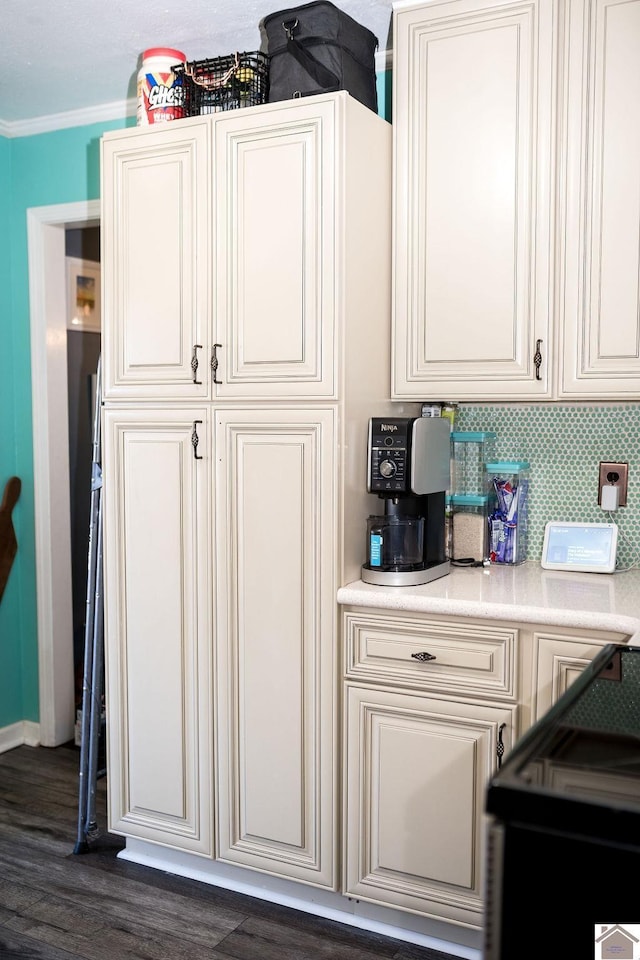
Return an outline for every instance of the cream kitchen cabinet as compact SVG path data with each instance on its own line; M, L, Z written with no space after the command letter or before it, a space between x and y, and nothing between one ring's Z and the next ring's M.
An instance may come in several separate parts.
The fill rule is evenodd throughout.
M628 638L621 634L602 632L595 633L566 631L534 630L532 635L531 656L531 676L528 682L531 709L529 721L533 723L540 719L560 697L607 643L625 643Z
M411 0L394 0L394 120L395 192L393 397L463 400L637 399L640 393L640 316L638 296L640 208L640 132L635 95L640 81L640 0L532 0L439 0L417 4Z
M487 819L484 810L485 789L509 747L552 705L607 642L627 642L628 636L611 631L550 628L512 621L484 620L346 605L343 610L344 678L344 801L343 890L352 897L476 929L482 926L486 870L485 856Z
M169 854L201 853L219 870L250 870L332 891L338 887L338 588L359 575L370 496L365 488L368 417L392 414L389 392L390 344L391 125L342 92L173 122L168 129L119 131L103 137L105 425L106 649L110 743L110 828L132 840L173 847ZM147 310L146 293L155 280L142 249L160 249L165 219L170 222L167 271ZM167 738L168 762L163 762L162 743Z
M203 120L168 124L161 129L128 130L103 138L101 164L103 295L103 310L106 326L103 348L103 392L105 399L185 399L194 402L208 397L210 388L207 366L210 341L209 289L210 253L208 209L210 205L209 125Z
M299 410L266 408L219 410L212 428L207 408L116 409L105 413L105 443L107 506L108 661L110 829L184 850L212 855L215 819L218 859L330 887L335 886L334 821L337 790L335 672L337 618L335 606L336 560L332 536L337 514L335 479L336 412L330 408ZM213 756L219 758L214 780Z
M390 175L380 182L380 159L388 155L389 125L343 93L245 109L182 121L162 130L124 130L103 139L103 194L104 258L111 266L105 277L104 311L116 321L104 357L105 398L231 399L246 398L337 399L339 395L338 342L345 313L354 308L378 310L376 297L386 302L387 267L367 297L350 280L362 278L370 256L377 262L378 233L385 228L385 213L380 220L377 197L390 191ZM380 383L380 396L388 395L387 382Z
M484 878L483 802L487 782L497 768L497 744L507 747L512 743L516 706L468 702L376 686L345 684L347 737L345 759L347 781L345 887L346 895L477 928L481 927Z
M515 740L519 714L516 699L516 652L519 634L515 628L352 608L343 612L346 680L344 698L345 746L343 760L345 787L344 888L346 895L475 928L481 927L484 880L484 791L503 754Z
M335 410L326 408L279 411L262 407L219 411L216 417L216 514L226 519L216 536L218 668L218 779L219 859L263 869L278 859L290 877L329 887L334 885L333 827L336 781L335 675L338 628L335 604L336 565L333 534L337 515L335 454L338 426Z
M212 625L209 598L209 540L212 520L209 507L210 457L207 453L207 409L187 407L107 410L104 417L103 444L105 593L105 614L107 653L106 696L109 735L108 740L109 825L111 830L210 856L213 850L212 810L213 778Z
M263 112L250 124L239 111L228 112L214 125L215 229L216 279L212 295L219 367L215 389L218 398L298 396L305 399L337 397L336 361L337 313L340 291L334 265L339 249L337 234L344 216L349 227L366 229L359 216L352 224L348 190L342 199L334 165L336 153L348 159L350 150L358 150L356 125L346 120L354 101L325 100L320 103L303 102L294 111L280 105Z
M640 178L640 120L637 107L640 82L640 0L568 0L564 5L564 113L560 181L563 202L560 206L560 293L558 304L561 334L559 396L565 398L636 400L640 397L640 320L638 278L640 274Z
M554 0L455 0L418 4L397 0L394 4L394 82L393 86L395 231L393 258L393 320L394 342L392 394L396 399L543 399L551 396L552 318L552 251L555 94Z

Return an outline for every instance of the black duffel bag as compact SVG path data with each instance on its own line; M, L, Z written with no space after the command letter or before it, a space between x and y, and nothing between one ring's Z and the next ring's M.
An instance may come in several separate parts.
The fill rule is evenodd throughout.
M267 39L267 52L269 56L269 102L345 89L344 90L377 113L377 94L374 56L379 42L375 35L327 0L316 0L301 6L279 11L264 18L263 26Z

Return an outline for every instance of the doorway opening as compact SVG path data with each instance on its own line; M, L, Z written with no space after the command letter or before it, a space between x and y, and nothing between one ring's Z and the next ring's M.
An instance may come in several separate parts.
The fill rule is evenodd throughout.
M82 304L76 304L80 308L72 312L73 289L78 285L78 292L86 301L95 292L86 288L87 282L94 283L98 281L83 268L92 263L99 269L100 259L100 230L98 226L73 228L65 230L65 250L68 281L67 316L67 375L70 501L73 650L76 711L81 706L87 602L88 550L88 536L90 521L93 434L97 372L101 346L101 335L92 316L85 322ZM93 295L91 300L94 310L100 305L99 295Z
M100 205L98 200L28 209L27 216L29 273L33 430L39 691L39 739L42 746L57 746L74 738L75 696L71 522L70 507L69 424L66 288L66 230L99 227Z

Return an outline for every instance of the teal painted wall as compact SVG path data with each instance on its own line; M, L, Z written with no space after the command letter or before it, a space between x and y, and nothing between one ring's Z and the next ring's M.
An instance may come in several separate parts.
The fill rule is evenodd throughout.
M99 197L99 138L104 131L124 126L122 122L109 122L13 139L0 138L0 420L0 482L2 486L11 475L18 475L22 482L22 494L13 516L18 538L18 552L0 608L0 729L21 720L39 721L34 519L29 300L27 239L27 212L28 208L95 199Z
M385 119L391 122L392 114L391 104L392 94L392 73L389 69L388 71L379 72L376 77L377 85L378 114Z
M0 137L0 496L8 479L18 473L17 456L15 379L13 362L14 354L14 327L12 313L12 277L11 208L12 160L11 141ZM4 725L3 717L12 722L22 718L22 643L20 591L21 586L20 563L15 562L0 605L0 727ZM13 513L13 520L18 538L22 539L24 509L20 500Z

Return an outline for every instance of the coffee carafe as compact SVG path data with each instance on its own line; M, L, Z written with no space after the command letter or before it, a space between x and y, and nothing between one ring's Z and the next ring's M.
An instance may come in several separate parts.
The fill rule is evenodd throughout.
M369 517L367 523L367 560L362 569L362 580L368 583L393 586L409 586L422 584L448 574L451 566L445 556L445 492L450 484L450 425L448 419L437 417L371 418L369 425L367 490L378 495L384 504L383 513Z

